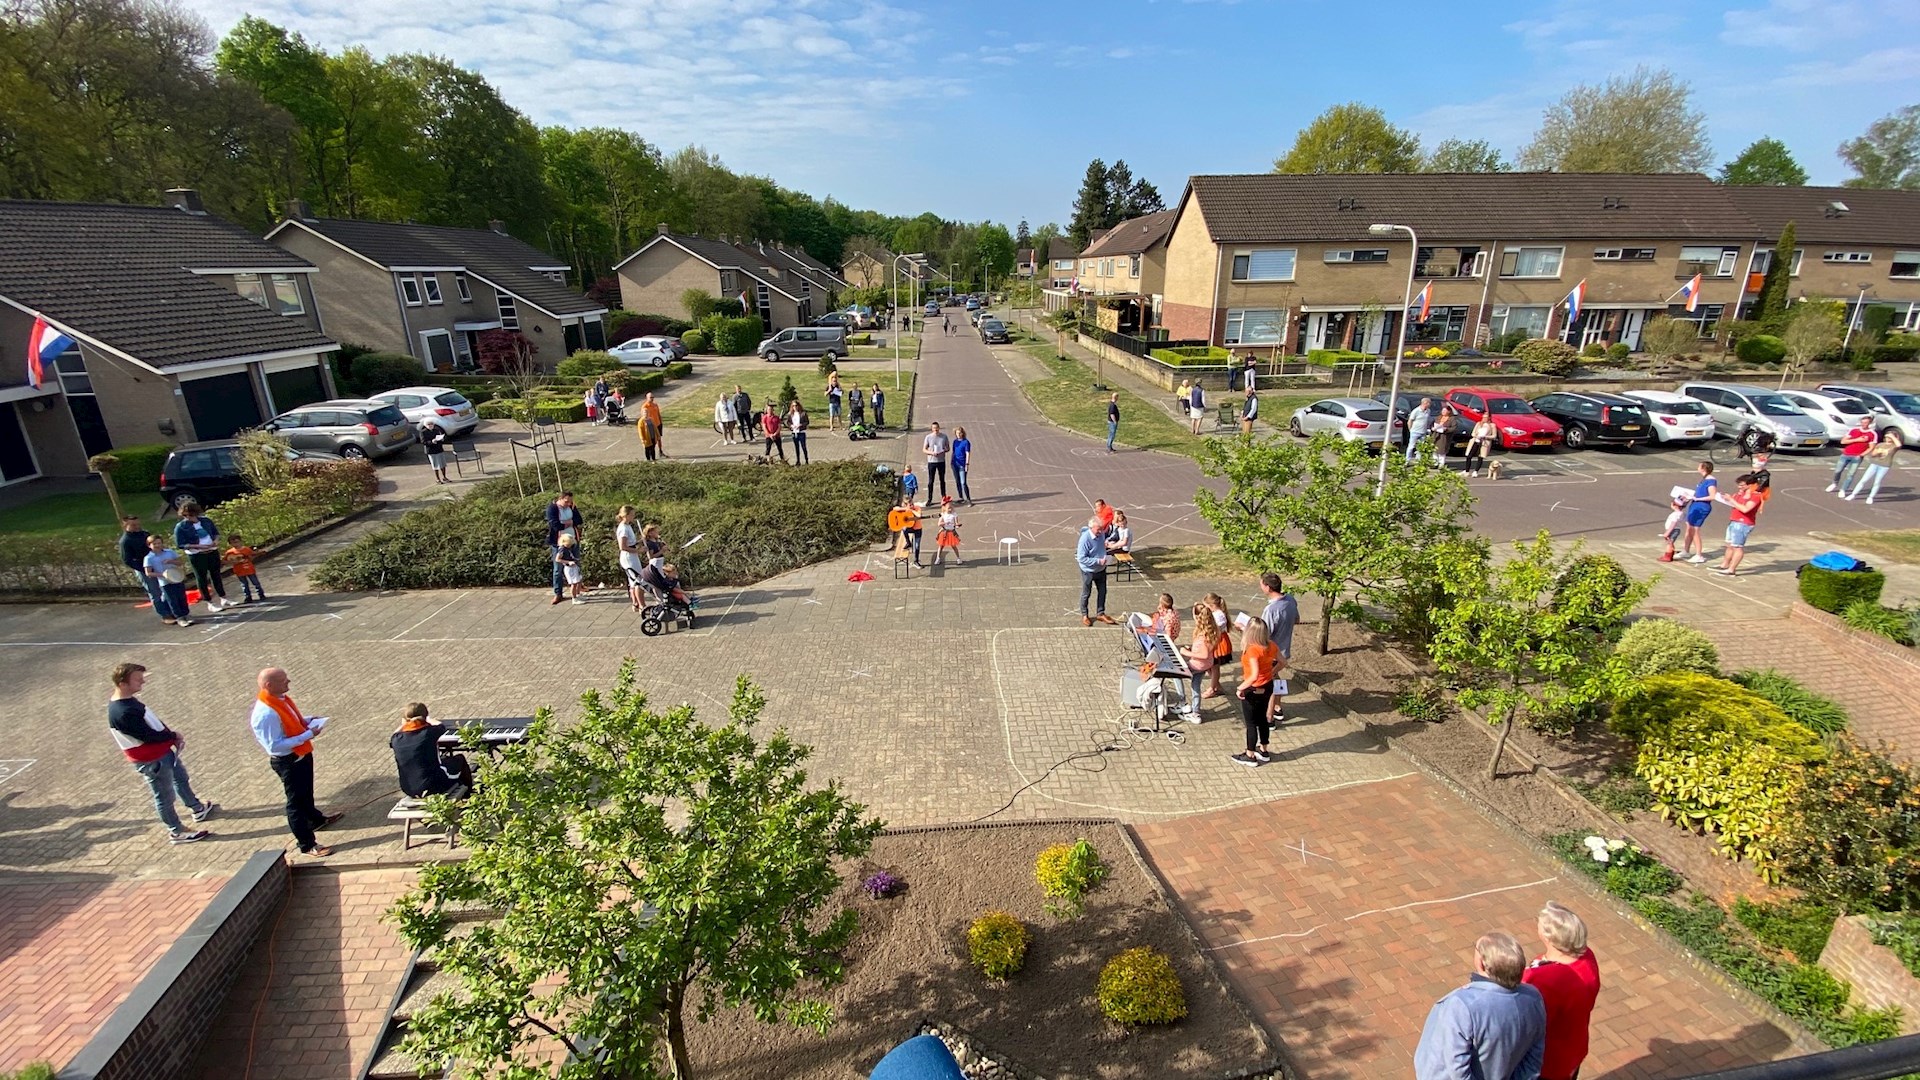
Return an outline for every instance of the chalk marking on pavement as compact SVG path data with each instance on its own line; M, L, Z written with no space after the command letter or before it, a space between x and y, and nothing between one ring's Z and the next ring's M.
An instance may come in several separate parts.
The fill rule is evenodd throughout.
M8 759L0 761L0 784L4 784L20 775L37 762L37 759Z
M119 642L103 641L50 641L46 642L24 641L0 642L0 647L105 647L124 648L185 647L204 644L206 642L182 641Z
M441 614L448 608L459 602L469 594L465 591L461 591L453 598L393 637L388 640L393 641L400 641L408 634Z
M742 589L735 593L727 609L702 633L689 634L690 637L702 637L711 636L727 618L732 614L740 599L746 590Z
M1541 886L1557 881L1559 877L1549 877L1530 882L1490 888L1456 896L1418 901L1386 908L1368 910L1344 917L1339 921L1347 923L1373 915L1393 913L1419 907L1458 902L1483 896ZM1215 946L1208 946L1204 951L1219 951L1262 942L1308 936L1332 924L1321 923L1305 931L1287 933L1244 939Z

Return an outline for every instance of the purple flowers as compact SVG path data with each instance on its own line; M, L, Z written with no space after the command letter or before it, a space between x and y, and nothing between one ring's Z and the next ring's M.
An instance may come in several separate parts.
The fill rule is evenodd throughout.
M893 897L905 889L906 884L904 880L886 871L879 871L864 879L861 886L862 890L873 899L885 899Z

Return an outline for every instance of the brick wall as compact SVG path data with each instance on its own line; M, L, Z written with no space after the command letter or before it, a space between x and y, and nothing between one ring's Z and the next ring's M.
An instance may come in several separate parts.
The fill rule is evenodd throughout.
M1215 308L1165 301L1162 305L1161 325L1166 329L1170 338L1184 340L1217 340L1215 333Z
M60 1080L184 1080L234 978L286 893L289 868L280 851L257 852L217 895L59 1075Z
M1920 983L1891 950L1875 944L1866 925L1869 916L1850 916L1839 919L1819 960L1819 965L1852 987L1851 1004L1871 1008L1898 1006L1901 1010L1901 1033L1909 1036L1920 1032Z

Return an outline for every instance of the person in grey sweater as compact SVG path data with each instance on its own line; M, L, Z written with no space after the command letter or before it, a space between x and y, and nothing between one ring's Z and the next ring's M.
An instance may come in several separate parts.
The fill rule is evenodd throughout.
M1545 1045L1546 1017L1544 1001L1535 988L1522 982L1526 966L1525 952L1513 935L1497 931L1484 934L1475 942L1474 972L1466 985L1451 992L1435 1004L1427 1017L1414 1057L1416 1080L1539 1080Z

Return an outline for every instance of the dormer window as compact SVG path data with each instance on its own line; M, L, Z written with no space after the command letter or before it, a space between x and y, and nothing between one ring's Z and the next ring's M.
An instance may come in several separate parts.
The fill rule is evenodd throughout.
M466 274L456 272L454 279L459 300L464 303L469 303L473 300Z

